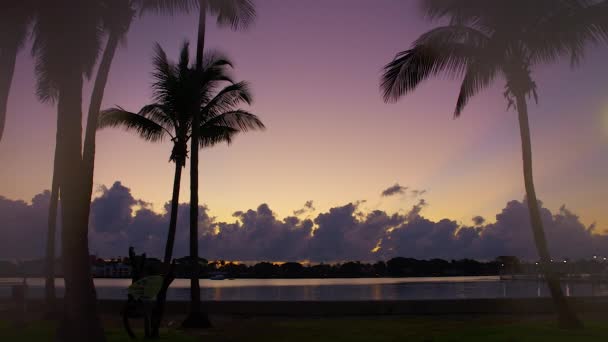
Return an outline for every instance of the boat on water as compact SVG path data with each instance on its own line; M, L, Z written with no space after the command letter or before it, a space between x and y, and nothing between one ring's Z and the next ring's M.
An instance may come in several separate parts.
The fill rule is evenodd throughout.
M222 274L217 274L212 276L208 279L213 280L224 280L227 278Z

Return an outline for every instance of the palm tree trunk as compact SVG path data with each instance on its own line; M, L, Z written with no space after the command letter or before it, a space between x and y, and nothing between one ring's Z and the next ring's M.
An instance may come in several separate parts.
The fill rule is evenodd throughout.
M56 231L57 215L59 196L59 163L60 159L58 155L58 149L56 146L55 150L53 174L52 179L51 195L49 207L47 226L46 262L45 296L46 307L46 311L50 318L57 312L56 302L55 277L55 265L56 255L55 251L56 243Z
M11 85L14 73L18 49L18 45L14 45L9 48L0 51L0 141L2 141L5 126L8 100Z
M64 319L58 333L59 341L85 341L102 342L106 340L97 311L97 299L89 262L88 233L88 223L91 198L87 196L85 171L82 158L82 97L83 77L78 69L66 69L59 86L57 145L59 149L60 162L59 183L62 201L61 209L62 225L62 259L65 283L64 312Z
M199 266L198 262L199 258L198 251L198 219L199 215L198 210L198 166L200 123L199 113L200 109L201 99L199 98L196 108L193 108L193 116L191 140L191 179L190 190L191 194L190 203L190 261L192 265L191 270L191 290L190 313L182 325L187 328L205 328L210 327L210 322L206 314L201 311L201 298L199 280ZM200 73L203 69L203 55L205 42L206 16L207 4L206 0L200 0L199 7L199 22L198 39L196 61L196 70Z
M183 167L183 163L177 161L175 167L175 173L174 178L173 191L171 203L170 224L165 249L164 262L167 267L170 264L172 260L176 230L177 221L179 205L179 201L181 178L182 171Z
M104 53L99 66L92 94L87 121L87 125L83 155L85 175L85 184L88 184L82 189L89 193L84 195L90 201L92 190L94 170L95 147L95 135L97 128L97 122L112 62L118 45L119 37L114 34L110 34ZM45 285L47 308L49 314L55 310L55 294L54 271L55 249L56 220L57 214L59 193L58 174L60 164L58 154L58 147L56 147L53 174L53 180L48 218L47 251L47 272Z
M179 196L183 163L177 160L175 167L175 172L171 205L170 222L165 251L164 262L165 278L173 277L170 271L176 232L176 228L179 204ZM166 278L165 282L168 282L167 286L163 286L163 287L157 296L156 305L152 317L152 337L156 338L159 337L159 331L164 311L166 300L166 294L170 283Z
M548 286L558 314L559 324L561 328L583 328L582 323L570 306L561 288L559 276L555 273L551 267L551 259L541 217L533 181L532 152L526 99L523 93L516 96L522 146L523 168L526 194L532 229L536 246L540 259L541 268Z
M92 194L93 179L94 173L94 165L96 146L96 133L98 125L98 121L105 90L107 83L111 67L117 48L120 38L119 34L111 31L98 69L89 107L84 145L83 156L87 182L86 189L89 193L88 197L89 201Z

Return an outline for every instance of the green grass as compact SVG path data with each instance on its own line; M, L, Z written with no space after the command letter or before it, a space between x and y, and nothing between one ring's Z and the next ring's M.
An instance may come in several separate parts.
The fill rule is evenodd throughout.
M586 323L586 329L579 331L566 331L557 329L554 323L545 320L518 322L511 322L489 318L460 319L450 318L381 318L359 319L320 319L243 319L220 323L217 328L201 332L187 332L176 330L164 330L160 341L191 342L196 341L225 342L229 341L266 342L272 341L307 342L317 342L330 341L335 342L394 341L446 342L459 341L474 342L478 341L517 342L538 341L565 342L608 341L608 324L598 321ZM6 322L0 322L0 341L51 341L53 336L53 325L47 322L35 322L23 329L16 329ZM117 328L107 329L108 342L131 341L124 332Z

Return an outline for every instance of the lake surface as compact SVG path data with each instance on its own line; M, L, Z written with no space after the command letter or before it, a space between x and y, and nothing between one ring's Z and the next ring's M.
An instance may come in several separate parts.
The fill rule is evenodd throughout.
M483 298L515 298L548 297L549 293L543 281L502 280L498 277L489 276L487 277L446 277L410 278L298 279L241 279L216 281L205 279L200 280L202 296L203 300L242 301L310 301L391 300L419 300ZM102 299L125 299L127 295L127 288L131 283L130 279L95 279L98 297ZM581 282L563 282L564 293L568 296L608 296L608 285L592 287L591 283ZM185 301L189 299L189 279L176 279L168 292L168 300ZM28 278L27 282L29 286L28 296L32 298L42 298L44 291L44 278ZM0 285L0 297L7 297L11 294L9 288ZM56 284L60 297L63 292L63 279L58 279ZM12 279L1 279L1 283Z

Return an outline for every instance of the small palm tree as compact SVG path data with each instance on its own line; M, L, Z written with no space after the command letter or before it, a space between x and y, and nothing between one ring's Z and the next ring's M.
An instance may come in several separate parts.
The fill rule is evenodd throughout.
M157 44L154 62L154 103L145 106L137 113L127 111L119 107L105 110L100 117L99 128L112 127L121 127L130 131L134 131L143 139L152 142L160 142L168 139L174 144L169 161L175 163L175 172L171 204L170 221L164 256L164 263L167 270L172 259L176 230L178 210L181 176L188 155L187 145L192 136L193 117L191 108L196 107L201 95L204 100L198 113L201 134L198 148L210 147L223 142L230 143L236 134L250 130L263 129L264 125L255 115L238 108L241 104L250 104L252 100L248 84L244 82L233 82L228 72L232 65L227 58L217 55L206 55L202 74L190 65L188 44L184 43L178 64L168 62L166 52ZM154 323L154 335L157 335L164 305L165 292L159 295L158 305L160 308Z
M214 16L219 26L228 26L235 30L247 28L254 20L256 16L255 6L251 0L145 0L142 7L144 11L150 10L168 14L176 12L190 12L198 8L199 16L196 62L196 69L202 72L206 33L206 20L208 14ZM198 241L198 202L198 149L194 147L199 144L198 117L195 116L191 142L192 149L190 178L190 259L199 260ZM199 275L194 272L191 275L191 291L190 311L188 316L182 324L185 328L206 328L211 326L208 317L201 309Z
M392 102L411 92L425 79L443 73L463 78L454 116L460 116L469 99L488 86L501 75L506 82L504 95L509 105L517 110L521 134L525 188L534 238L545 276L558 312L560 326L568 328L582 327L582 323L568 305L561 288L558 276L549 268L551 260L537 201L532 172L532 153L528 120L527 98L532 96L537 100L537 87L532 78L532 69L537 65L554 61L565 55L570 57L574 66L580 61L586 45L597 43L608 38L608 1L570 0L496 0L492 1L472 0L427 0L422 2L424 11L433 19L447 17L451 20L448 25L433 29L417 39L411 48L398 54L394 60L386 65L381 84L386 102Z

